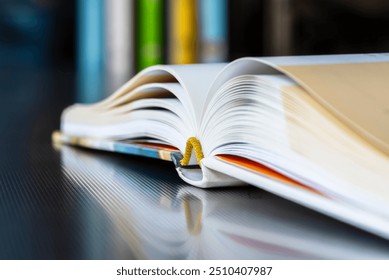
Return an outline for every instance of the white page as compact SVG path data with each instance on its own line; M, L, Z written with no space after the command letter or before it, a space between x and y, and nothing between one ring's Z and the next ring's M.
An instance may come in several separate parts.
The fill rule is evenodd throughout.
M162 92L172 92L182 103L187 111L185 116L191 119L181 121L186 129L180 129L182 136L187 137L196 136L199 121L209 88L218 73L227 64L195 64L193 65L158 65L150 67L142 71L107 99L93 105L75 105L68 108L62 113L62 120L61 129L65 134L83 136L101 137L105 134L108 138L110 132L118 136L118 132L121 136L128 131L128 136L132 135L130 130L122 130L118 131L120 124L115 126L111 124L109 129L100 126L94 127L88 127L92 124L105 123L108 119L106 117L109 112L117 110L115 107L126 106L125 104L142 98L146 98L160 88ZM183 145L180 139L180 143L177 147L183 151ZM177 144L174 140L171 144ZM189 134L187 130L191 131Z
M217 63L215 64L203 64L181 65L176 65L166 66L166 70L170 73L174 75L185 90L188 94L191 100L196 118L196 121L199 126L202 111L205 106L207 95L210 87L217 75L227 64L223 63Z
M205 104L207 95L210 87L217 75L227 64L225 63L216 63L214 64L200 64L166 65L158 65L147 68L139 73L108 98L95 105L95 108L99 110L106 110L113 104L115 99L117 99L138 87L147 83L155 83L169 81L174 77L188 94L190 98L197 124L199 124L203 108Z
M278 57L246 58L239 59L226 66L216 79L211 88L207 101L211 99L216 90L225 82L235 76L247 74L263 74L282 73L290 77L305 89L327 109L368 141L385 153L389 155L389 114L387 114L389 101L389 83L386 78L389 74L389 54L363 54L341 55L309 56Z

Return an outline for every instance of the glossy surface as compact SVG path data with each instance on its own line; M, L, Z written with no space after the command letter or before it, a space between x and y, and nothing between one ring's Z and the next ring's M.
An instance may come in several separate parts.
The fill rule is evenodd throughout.
M60 72L9 69L0 72L0 105L1 109L0 128L1 133L0 142L0 259L193 259L197 258L216 259L291 259L344 259L389 258L389 242L341 223L255 188L241 188L204 190L189 186L179 179L172 163L155 160L94 151L64 146L53 146L51 142L51 132L59 127L59 119L62 109L76 100L72 75Z

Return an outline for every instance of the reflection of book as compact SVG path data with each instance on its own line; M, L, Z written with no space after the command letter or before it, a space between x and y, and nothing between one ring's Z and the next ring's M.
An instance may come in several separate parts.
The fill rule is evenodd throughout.
M210 258L244 258L323 259L354 259L387 258L386 245L381 247L379 242L370 239L360 231L356 230L295 204L279 198L266 192L262 192L251 188L244 191L240 189L232 189L216 191L206 191L192 187L180 188L177 196L182 202L189 232L205 242L210 250L200 250L191 252L192 256Z
M118 160L111 160L103 155L99 157L87 152L64 146L57 146L60 151L64 177L78 187L83 196L91 200L99 207L84 205L85 213L78 213L83 223L94 223L86 229L92 228L91 237L98 235L93 229L102 229L110 227L105 237L110 240L112 244L122 243L120 247L122 252L113 252L113 258L123 258L120 254L128 255L132 258L141 259L149 258L156 259L166 258L171 259L182 258L186 248L180 248L186 238L185 222L181 214L176 210L177 206L166 207L161 205L163 200L171 200L170 196L175 194L175 190L167 186L175 185L179 186L179 181L168 172L159 175L149 176L153 169L162 166L138 162L125 162ZM106 244L92 244L91 248L86 248L86 253L96 251ZM105 258L105 256L92 255L91 258ZM105 214L106 218L102 219L101 211ZM96 238L88 238L89 242Z
M190 184L201 187L225 186L249 183L367 230L389 238L389 162L388 158L389 148L387 77L389 72L389 54L361 55L249 58L238 60L227 65L221 64L154 66L140 73L107 99L94 105L75 105L65 110L62 117L61 132L54 134L56 140L101 149L141 155L146 155L144 150L131 148L127 150L123 146L133 145L154 151L154 157L165 158L170 154L181 177Z
M82 197L85 204L77 207L81 225L90 230L86 239L90 245L84 247L84 254L90 258L106 258L106 255L95 254L109 244L111 258L174 259L336 259L387 259L389 255L389 246L384 240L328 218L296 204L255 188L232 188L220 190L204 190L186 185L175 177L173 172L163 170L163 162L146 160L127 161L122 157L113 158L106 154L95 154L88 151L59 145L64 180L77 187L77 194Z

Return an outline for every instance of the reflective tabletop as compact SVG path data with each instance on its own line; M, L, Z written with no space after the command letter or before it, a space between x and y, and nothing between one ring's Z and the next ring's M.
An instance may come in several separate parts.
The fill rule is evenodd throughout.
M60 113L66 107L79 99L75 93L74 76L70 73L55 71L35 71L31 69L9 69L0 72L0 127L1 131L0 144L0 259L389 259L389 242L253 187L223 188L205 190L187 185L178 177L172 163L152 159L101 152L66 146L54 146L51 141L51 132L59 127Z

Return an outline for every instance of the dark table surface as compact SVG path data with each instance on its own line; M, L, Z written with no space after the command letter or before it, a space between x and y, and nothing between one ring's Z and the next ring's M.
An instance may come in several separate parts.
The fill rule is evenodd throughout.
M0 70L0 259L222 259L344 259L374 259L389 258L389 241L374 236L252 187L204 190L189 186L179 179L171 163L148 159L94 151L66 146L52 146L51 137L52 130L58 129L61 111L80 97L76 95L74 74L58 71L15 68Z

